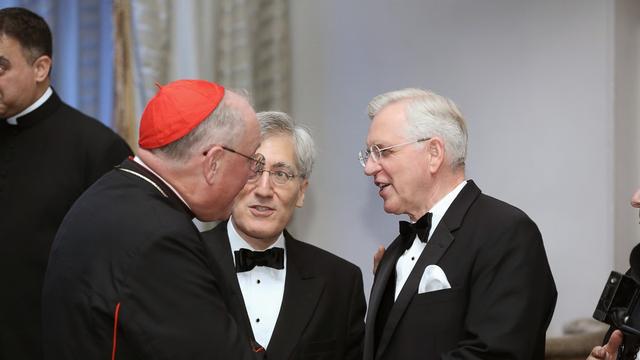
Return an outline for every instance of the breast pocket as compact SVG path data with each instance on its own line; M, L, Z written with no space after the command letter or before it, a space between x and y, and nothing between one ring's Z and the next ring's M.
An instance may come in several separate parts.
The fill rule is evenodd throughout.
M446 289L429 292L424 293L415 295L411 303L417 306L422 305L444 303L458 303L463 300L464 293L462 288L449 288L451 289Z

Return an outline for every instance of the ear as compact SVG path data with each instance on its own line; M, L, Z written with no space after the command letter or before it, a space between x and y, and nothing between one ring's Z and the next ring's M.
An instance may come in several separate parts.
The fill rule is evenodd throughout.
M221 160L224 150L218 146L214 146L205 155L199 154L196 156L203 156L202 165L202 169L205 180L209 185L213 184L215 180L216 175L219 173Z
M304 202L305 193L309 183L308 179L304 179L304 180L300 185L300 187L298 191L298 197L296 203L296 207L300 208L303 206Z
M50 57L46 55L42 55L33 62L33 67L35 74L35 80L38 82L43 82L48 78L52 63L52 61Z
M445 148L444 143L442 139L438 137L435 137L428 141L427 145L426 150L429 156L427 157L428 167L429 171L433 174L437 172L445 161Z

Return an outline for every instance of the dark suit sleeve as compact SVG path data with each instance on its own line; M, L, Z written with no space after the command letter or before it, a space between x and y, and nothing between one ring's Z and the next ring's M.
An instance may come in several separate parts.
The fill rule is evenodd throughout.
M150 359L253 359L257 355L252 352L249 340L240 334L236 324L229 314L218 287L216 279L208 268L206 261L203 257L204 250L197 246L202 244L197 238L186 236L179 238L175 236L156 240L139 254L131 254L137 258L132 264L121 298L118 334L127 345L137 353L137 358Z
M363 355L364 325L364 318L366 310L366 302L364 294L362 275L360 269L358 268L353 277L350 304L348 323L348 343L347 343L345 359L352 360L361 360Z
M502 231L496 231L486 234L491 240L485 242L479 250L471 275L469 294L469 304L465 322L465 338L459 342L457 348L443 355L441 359L542 359L544 355L545 332L554 309L557 294L544 249L541 236L535 224L524 215L504 227Z

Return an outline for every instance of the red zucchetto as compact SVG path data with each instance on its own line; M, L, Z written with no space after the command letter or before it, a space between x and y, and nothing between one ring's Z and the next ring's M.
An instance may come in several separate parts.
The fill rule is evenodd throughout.
M221 101L225 91L223 87L215 83L202 80L178 80L163 86L157 85L159 89L155 96L148 102L142 115L139 130L139 147L145 149L152 149L162 147L183 137L203 121L214 111Z

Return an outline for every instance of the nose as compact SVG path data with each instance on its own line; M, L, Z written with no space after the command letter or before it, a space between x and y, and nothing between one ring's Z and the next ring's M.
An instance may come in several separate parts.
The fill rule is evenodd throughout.
M365 163L364 172L367 176L372 176L374 175L381 170L381 167L379 163L373 160L373 159L370 155Z
M273 195L273 189L270 177L272 175L267 171L263 171L259 176L256 182L256 190L255 188L256 195L264 197L269 197Z

